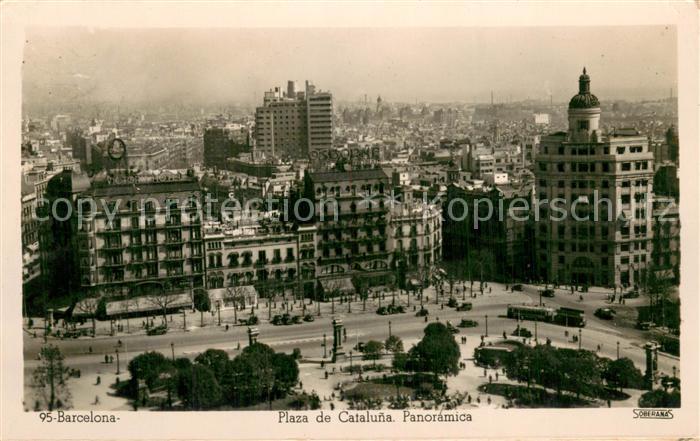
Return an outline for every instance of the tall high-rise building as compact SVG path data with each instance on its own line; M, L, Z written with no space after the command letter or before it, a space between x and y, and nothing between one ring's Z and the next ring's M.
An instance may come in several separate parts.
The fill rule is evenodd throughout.
M296 83L289 81L286 94L278 87L265 92L263 106L257 108L255 120L256 124L255 132L256 150L268 156L272 156L296 158L307 158L312 151L328 149L332 148L333 130L333 106L332 93L317 91L315 87L307 81L303 92L296 90Z
M541 147L536 159L536 208L539 219L535 230L538 273L539 277L550 282L619 287L634 286L642 282L644 271L650 261L652 229L651 203L654 165L647 138L633 129L619 129L603 134L599 127L601 111L598 99L590 90L590 79L585 70L579 78L579 92L570 101L568 110L569 132L558 132L542 138ZM559 197L563 202L554 202Z

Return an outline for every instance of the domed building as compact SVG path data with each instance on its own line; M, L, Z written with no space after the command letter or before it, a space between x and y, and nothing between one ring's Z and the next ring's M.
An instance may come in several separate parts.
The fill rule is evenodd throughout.
M584 67L578 81L578 92L570 99L568 109L568 130L543 137L535 163L537 213L540 217L535 226L537 274L541 279L552 283L625 288L639 285L650 260L652 227L649 213L652 195L654 164L647 137L630 128L615 129L609 133L603 133L600 128L601 108L599 99L591 92L591 78Z

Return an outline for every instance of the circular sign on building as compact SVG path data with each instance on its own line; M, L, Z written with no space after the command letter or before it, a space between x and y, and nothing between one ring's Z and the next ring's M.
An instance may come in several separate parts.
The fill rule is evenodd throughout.
M126 145L124 141L119 138L114 138L109 141L108 147L108 153L111 159L117 161L121 159L124 155L126 151Z

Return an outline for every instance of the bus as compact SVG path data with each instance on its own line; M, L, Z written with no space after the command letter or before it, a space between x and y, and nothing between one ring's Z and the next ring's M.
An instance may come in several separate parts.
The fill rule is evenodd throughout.
M554 320L555 314L555 309L551 307L523 304L521 305L508 305L507 313L507 317L524 320L532 320L550 322Z
M572 308L560 307L557 311L554 319L555 323L566 326L580 327L584 327L586 325L585 314L583 310L577 309Z

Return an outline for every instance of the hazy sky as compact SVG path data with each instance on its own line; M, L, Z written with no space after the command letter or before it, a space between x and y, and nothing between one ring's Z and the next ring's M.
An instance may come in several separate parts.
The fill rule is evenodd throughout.
M188 102L260 102L264 90L277 85L285 87L287 79L312 80L318 88L332 91L339 100L359 100L366 92L372 101L379 94L388 101L488 101L492 89L497 101L516 100L527 98L566 100L576 93L578 75L585 64L592 79L592 91L602 100L618 98L631 99L664 97L676 90L677 74L676 32L674 27L650 27L435 28L255 29L165 29L133 30L73 28L35 29L28 32L25 46L23 93L26 101L57 102L76 99L136 102L144 100Z

